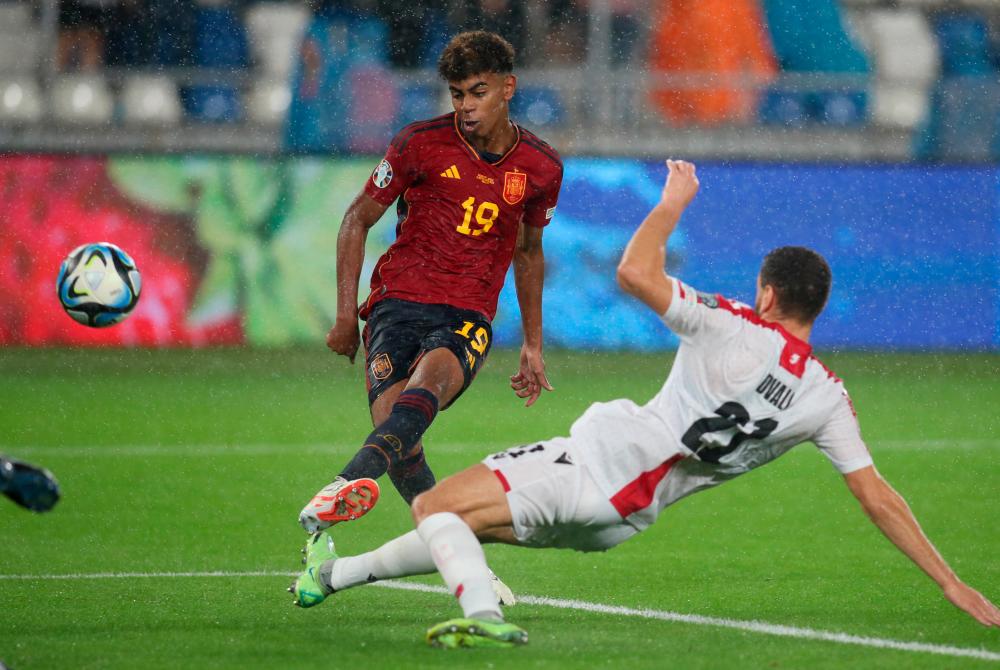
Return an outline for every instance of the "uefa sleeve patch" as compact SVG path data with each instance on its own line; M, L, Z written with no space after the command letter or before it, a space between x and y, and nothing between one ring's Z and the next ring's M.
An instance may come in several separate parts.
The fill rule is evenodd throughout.
M702 304L711 309L718 309L719 304L717 296L712 294L700 292L696 292L698 303Z
M554 215L556 208L557 207L550 207L552 208L548 208L545 212L545 219L548 220L552 219Z
M383 189L389 185L393 177L393 170L391 165L387 159L383 159L375 169L372 176L372 181L378 188Z

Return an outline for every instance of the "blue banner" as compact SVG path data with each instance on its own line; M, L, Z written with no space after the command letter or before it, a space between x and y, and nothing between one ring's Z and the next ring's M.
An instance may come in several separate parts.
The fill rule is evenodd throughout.
M699 164L701 190L669 243L668 271L701 291L716 292L752 304L760 261L770 249L787 244L812 247L828 259L835 277L830 303L814 329L813 342L818 348L988 349L1000 346L1000 174L994 167L964 167ZM675 347L677 343L647 308L621 292L615 284L615 266L631 233L659 198L666 171L662 164L629 160L569 159L557 214L545 234L546 272L545 317L546 345L582 349L658 349ZM509 276L495 325L496 344L518 346L521 336L513 280Z

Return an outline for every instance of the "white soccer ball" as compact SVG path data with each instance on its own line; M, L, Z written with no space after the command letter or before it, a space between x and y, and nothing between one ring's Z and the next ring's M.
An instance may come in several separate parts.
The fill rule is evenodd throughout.
M97 328L106 327L120 322L128 316L137 304L141 288L141 277L136 265L129 255L115 245L105 242L81 245L72 251L62 263L57 280L57 292L62 307L73 319L84 325Z

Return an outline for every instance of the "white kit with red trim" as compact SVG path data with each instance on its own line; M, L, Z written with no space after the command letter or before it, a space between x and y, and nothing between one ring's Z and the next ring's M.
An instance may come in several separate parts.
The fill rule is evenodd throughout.
M662 320L682 341L666 382L658 394L643 407L626 399L594 404L572 425L571 439L600 487L623 517L640 530L651 524L664 507L687 495L722 483L776 458L802 442L813 441L841 474L872 464L843 382L813 356L811 346L775 323L763 321L746 305L715 295L699 293L674 278L672 301Z

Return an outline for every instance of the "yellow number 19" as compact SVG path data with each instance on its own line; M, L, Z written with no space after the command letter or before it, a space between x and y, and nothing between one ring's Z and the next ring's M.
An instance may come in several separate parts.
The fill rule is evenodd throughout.
M496 219L499 214L499 207L494 203L486 201L480 203L478 210L475 207L475 197L471 196L462 203L462 207L465 213L462 224L455 228L458 232L465 235L478 236L489 231L494 224ZM479 228L474 229L470 226L474 215Z
M484 355L489 342L489 336L485 328L481 327L477 328L474 334L474 340L470 334L474 324L465 320L463 328L454 332L470 340L470 346L481 355Z

